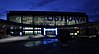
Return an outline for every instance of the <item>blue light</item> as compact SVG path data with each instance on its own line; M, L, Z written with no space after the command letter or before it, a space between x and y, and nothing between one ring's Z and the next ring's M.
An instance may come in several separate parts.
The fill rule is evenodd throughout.
M13 25L12 27L9 28L12 29L13 29Z
M45 41L43 41L43 44L47 44L47 42Z
M58 39L51 39L52 42L58 42Z

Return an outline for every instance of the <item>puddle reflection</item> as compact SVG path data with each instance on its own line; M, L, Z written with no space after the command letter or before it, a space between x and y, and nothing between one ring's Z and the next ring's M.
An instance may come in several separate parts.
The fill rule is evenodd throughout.
M27 47L32 47L37 46L44 45L53 44L51 45L56 46L56 44L54 44L58 42L58 39L42 39L44 40L34 41L30 41L25 43L24 46Z

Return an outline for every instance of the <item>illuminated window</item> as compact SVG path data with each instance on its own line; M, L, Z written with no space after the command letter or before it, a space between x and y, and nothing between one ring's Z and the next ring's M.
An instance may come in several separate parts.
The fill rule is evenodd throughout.
M67 25L70 25L70 22L67 18Z
M70 33L70 35L73 35L73 33Z
M21 29L23 27L20 26L19 28Z
M39 34L41 34L41 31L38 31Z
M24 24L33 24L33 17L31 16L23 16L23 18L22 19Z
M57 35L57 28L44 28L44 35L48 35L45 33L48 31L53 31L50 33L55 32L55 35Z
M41 34L41 31L34 31L34 33L35 35L40 34Z
M71 21L71 25L74 25L75 23L75 21L73 17L72 16L73 20Z
M41 28L34 28L34 33L35 35L40 34L41 34Z
M13 25L12 27L11 25L10 29L14 29Z
M22 35L22 32L20 32L20 35Z
M70 25L79 24L80 17L78 20L76 17L70 17L68 18L67 19L67 25Z
M9 32L13 34L15 32Z
M74 35L77 35L77 33L74 33Z
M33 30L33 27L24 27L23 30Z
M76 16L76 24L79 24L79 21Z
M65 17L57 16L55 17L59 19L55 21L56 23L56 25L61 26L61 25L65 25Z
M37 25L44 25L45 24L44 19L45 18L47 17L45 16L34 16L34 24Z
M33 31L24 31L25 33L25 35L33 35Z
M54 26L55 25L55 21L52 16L48 16L48 17L46 21L47 25Z
M41 28L33 28L36 30L41 30Z
M10 16L9 19L9 21L20 23L21 23L21 16Z
M79 33L79 31L76 32Z

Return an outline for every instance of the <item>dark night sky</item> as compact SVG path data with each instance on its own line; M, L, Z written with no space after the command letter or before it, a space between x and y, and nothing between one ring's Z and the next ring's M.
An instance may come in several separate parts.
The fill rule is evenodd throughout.
M99 17L98 19L99 15L99 0L0 0L0 17L1 19L5 19L6 21L6 13L8 13L8 11L13 10L20 10L35 11L54 11L69 12L83 12L87 13L88 16L89 14L89 21L99 21Z

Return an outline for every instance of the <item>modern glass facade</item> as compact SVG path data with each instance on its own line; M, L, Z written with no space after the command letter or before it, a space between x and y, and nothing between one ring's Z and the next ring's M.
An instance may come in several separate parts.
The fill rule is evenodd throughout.
M83 23L87 23L87 17L83 17L73 16L19 16L15 15L17 16L11 16L9 17L9 21L13 21L14 22L26 24L39 25L45 25L54 26L58 26L71 25L79 24Z
M16 22L19 23L33 25L31 26L22 26L22 28L20 34L25 35L35 35L40 34L44 35L46 34L51 35L56 33L56 29L54 32L54 30L50 31L48 30L44 31L44 28L49 29L53 29L52 28L54 29L57 28L57 33L58 31L58 30L62 28L63 26L65 30L66 29L68 28L65 26L70 25L72 25L86 23L88 22L88 16L84 13L70 13L64 12L66 13L60 12L25 12L17 11L19 12L15 11L11 11L13 12L9 12L8 15L8 21ZM47 25L47 28L46 27ZM44 33L45 31L45 34Z
M22 18L21 19L23 24L33 24L33 17L31 16L22 16Z
M10 16L9 20L14 22L21 23L22 23L22 17L20 16Z

